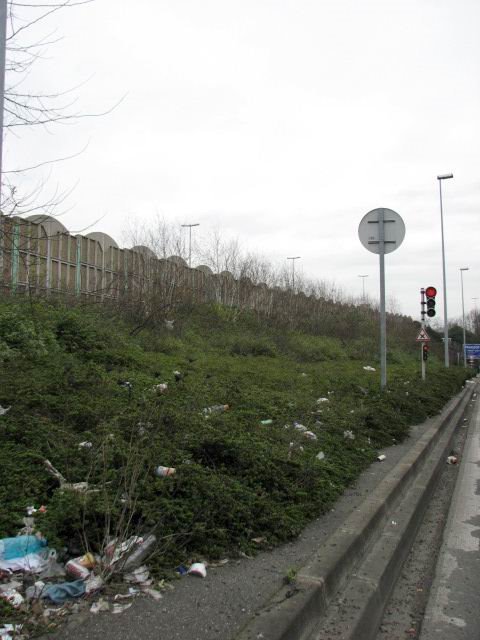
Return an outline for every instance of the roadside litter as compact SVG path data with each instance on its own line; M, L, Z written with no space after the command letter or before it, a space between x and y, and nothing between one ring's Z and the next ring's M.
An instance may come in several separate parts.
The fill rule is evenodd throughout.
M93 443L88 441L84 441L79 443L78 446L79 449L89 449L93 447Z
M189 569L188 572L189 575L197 576L203 578L205 578L207 574L206 569L205 563L197 562L199 563L193 563Z
M458 463L458 459L457 456L451 455L447 457L447 464L454 465Z
M293 425L296 430L301 432L305 432L307 431L307 427L297 422L294 422Z
M326 403L324 402L329 402L329 398L325 397L321 397L316 400L317 404Z
M154 391L161 394L166 393L166 392L168 389L168 383L160 383L158 384L153 386L152 389Z
M363 369L366 371L370 371L374 372L377 370L373 367L369 366L363 366Z
M98 492L101 490L97 489L89 488L88 482L69 483L65 478L52 464L49 460L44 460L44 464L47 470L52 476L56 478L60 485L60 490L68 490L81 493L89 493Z
M321 451L316 455L316 459L320 461L325 459L325 453L322 451Z
M380 461L384 461L386 459L386 455L382 454L378 456L377 455L377 460Z
M23 625L19 624L4 624L0 626L0 636L1 640L13 640L15 636L18 637L18 633L22 630Z
M355 438L353 431L349 430L345 430L343 433L344 438L347 439L354 440Z
M212 414L216 413L220 413L228 411L230 407L229 407L228 403L223 405L214 405L203 409L202 412L205 416L207 418Z
M174 320L166 320L165 318L164 323L167 330L173 330L174 328Z
M174 376L176 381L178 382L183 379L183 376L181 372L177 370L173 371L173 373Z
M174 475L176 473L176 469L175 468L162 466L161 465L155 468L155 475L158 477L166 477Z
M11 408L11 406L3 408L0 404L0 416L2 416L6 414Z
M261 420L260 423L262 425L268 425L273 424L273 420L271 419L264 419L266 420Z
M310 440L317 440L317 435L311 431L306 430L308 431L303 432L304 437L305 437Z

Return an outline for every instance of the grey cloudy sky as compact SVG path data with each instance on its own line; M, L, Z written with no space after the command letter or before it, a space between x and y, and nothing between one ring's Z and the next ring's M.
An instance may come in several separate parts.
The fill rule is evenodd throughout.
M464 280L467 312L480 294L480 37L480 3L476 0L135 0L97 0L91 4L54 15L49 23L64 37L34 69L28 83L53 92L86 81L78 90L78 110L99 112L126 97L110 115L44 131L26 132L7 140L6 169L29 165L46 158L68 155L90 144L78 158L53 166L49 180L66 188L78 184L69 201L72 209L60 219L70 229L81 229L103 217L91 230L102 230L120 241L127 222L146 221L159 214L173 224L198 221L197 239L214 228L281 265L291 255L303 256L296 266L305 276L331 280L353 296L362 292L358 274L370 274L365 285L370 296L378 296L378 257L362 248L357 235L358 223L366 212L381 205L398 211L406 223L406 236L402 247L387 257L387 295L396 297L402 312L418 316L419 287L433 284L441 291L441 244L437 173L454 172L454 179L444 183L445 229L450 317L461 315L459 266L471 267Z

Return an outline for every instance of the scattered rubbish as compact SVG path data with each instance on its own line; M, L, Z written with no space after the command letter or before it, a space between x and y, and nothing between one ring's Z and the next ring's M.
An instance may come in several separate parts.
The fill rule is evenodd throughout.
M162 394L166 392L168 389L168 384L166 383L159 383L161 384L154 385L152 388L152 390L157 392L158 393Z
M44 464L48 472L57 479L60 485L60 489L65 490L69 490L81 493L90 493L99 492L99 489L93 489L89 488L88 482L84 482L72 483L67 482L64 476L53 466L49 460L44 460Z
M377 455L377 460L380 461L384 461L386 459L386 455L382 454L381 453L378 457Z
M78 448L80 449L85 448L85 449L89 449L93 447L93 443L89 441L83 441L78 444Z
M161 465L155 468L155 475L158 477L166 477L174 475L176 472L176 468L166 467Z
M317 440L317 436L314 432L310 431L306 431L304 432L303 433L304 437L305 437L310 440Z
M47 540L39 536L31 535L16 536L18 537L0 539L0 560L9 560L24 557L29 554L37 553L47 545Z
M363 366L363 369L366 371L371 371L375 372L377 370L373 367L369 366Z
M169 320L165 319L164 322L165 326L167 330L173 330L174 328L174 320Z
M15 589L9 589L0 592L0 598L8 602L11 606L15 608L19 608L23 604L24 600L23 596Z
M0 571L13 572L19 571L29 573L41 573L44 569L47 563L46 559L40 554L36 553L32 553L21 557L13 558L9 560L0 560Z
M325 459L325 453L322 451L321 451L316 455L316 459L320 461Z
M121 613L128 609L132 606L132 602L129 603L124 605L123 605L116 603L113 606L112 613L116 614Z
M42 597L43 590L45 589L45 583L40 580L36 582L35 581L34 585L27 587L25 594L26 600L29 601L33 599L38 599Z
M343 433L344 438L347 439L354 440L355 438L353 431L349 430L345 430Z
M294 422L293 427L294 425L294 429L301 432L305 432L307 431L307 427L297 422Z
M325 397L321 397L316 400L317 404L326 403L324 402L329 402L329 398Z
M42 505L37 509L32 505L33 506L28 506L26 507L27 515L29 517L38 512L39 513L45 513L47 512L47 508L43 505Z
M86 592L85 583L83 580L77 580L72 582L68 582L50 585L43 590L42 597L50 599L55 604L62 604L68 599L82 596Z
M255 537L257 538L253 538L250 540L256 544L262 544L266 542L266 538L264 537Z
M273 419L264 419L266 420L261 420L260 423L262 425L268 425L273 424Z
M301 375L303 377L307 377L308 374L304 372L302 372Z
M69 560L65 565L65 568L67 572L71 577L83 580L86 580L90 575L90 569L83 564L82 563L82 558L77 558Z
M3 592L14 589L19 589L22 587L22 583L20 581L16 580L12 580L6 583L0 584L0 592Z
M21 624L2 624L0 627L0 636L1 640L12 640L16 637L19 637L18 634L22 629L23 625Z
M127 556L125 561L121 563L121 568L122 572L130 572L138 568L149 555L153 552L157 542L156 535L150 534L144 538L141 537L129 547Z
M124 575L124 581L135 584L140 584L151 583L150 579L150 574L148 569L145 565L141 565L133 571Z
M188 573L188 569L183 565L180 565L176 567L175 572L181 576L183 576L187 574Z
M209 563L209 567L212 568L216 568L224 566L230 562L230 561L227 557L223 559L216 562ZM159 583L160 588L162 588L165 586L172 586L167 584L165 585ZM162 580L161 583L164 583L164 580Z
M148 595L157 601L163 598L162 594L157 590L150 587L142 588L142 592Z
M124 388L128 389L129 391L130 392L133 387L133 384L129 381L119 381L119 383L118 384Z
M100 576L91 574L89 578L85 582L85 593L88 594L95 592L99 590L103 587L104 583L104 579Z
M393 526L397 526L398 523L394 520L392 520L391 523Z
M97 613L109 611L110 607L109 603L103 599L102 598L95 602L93 603L90 609L90 612L94 614L99 614Z
M11 408L11 406L3 408L0 404L0 416L2 416L6 414Z
M447 457L447 464L454 465L458 463L458 459L457 456L451 455Z
M203 409L202 413L207 417L211 414L224 412L229 410L229 405L227 404L223 404L225 405L214 405Z
M57 554L54 549L50 549L48 554L45 568L42 571L39 576L39 580L44 580L49 578L60 577L64 577L66 574L65 568L57 561Z
M175 379L177 382L181 380L182 380L183 376L181 372L177 370L175 370L174 372L173 370L173 374L175 378Z
M199 562L197 563L193 563L189 569L188 572L189 575L198 576L204 578L207 576L206 567L204 563Z

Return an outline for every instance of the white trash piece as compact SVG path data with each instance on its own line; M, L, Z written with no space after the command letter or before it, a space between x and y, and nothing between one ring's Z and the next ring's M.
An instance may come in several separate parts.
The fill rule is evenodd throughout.
M321 451L316 455L316 459L320 461L325 459L325 455L323 451Z
M168 389L168 384L166 383L160 383L158 384L153 386L152 389L154 391L161 394L165 393Z
M155 468L155 475L158 477L166 477L174 475L176 473L176 469L171 467L161 466L161 465Z
M386 459L386 455L382 454L380 454L377 458L378 461L384 461Z
M196 576L200 577L205 578L207 574L206 567L204 563L199 562L197 563L193 563L189 569L187 573L190 575Z
M167 330L173 330L174 328L174 320L169 320L165 319L164 322L165 326Z
M310 440L317 440L317 435L311 431L306 431L303 433L304 437L305 437Z
M366 371L370 371L375 372L376 370L376 369L370 366L363 366L363 369Z
M3 408L0 404L0 416L2 416L6 414L11 408L11 406Z
M81 449L89 449L93 447L93 443L89 441L83 441L78 444L78 448Z
M302 432L306 432L307 431L307 427L297 422L294 422L294 428L298 431Z
M317 404L326 403L324 402L329 402L329 398L325 397L321 397L316 400Z
M347 439L354 440L355 438L353 431L349 430L345 430L343 433L344 438Z

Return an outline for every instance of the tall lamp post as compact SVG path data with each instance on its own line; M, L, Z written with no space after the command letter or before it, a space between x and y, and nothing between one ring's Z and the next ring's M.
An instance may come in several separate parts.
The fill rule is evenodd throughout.
M358 275L359 278L362 278L362 292L363 290L362 300L365 301L365 278L368 278L368 274L364 274L362 275Z
M444 308L444 351L445 367L449 368L449 353L448 330L447 298L446 283L445 251L444 238L443 212L442 193L442 180L450 179L453 178L453 174L448 174L437 175L437 179L439 183L440 204L441 226L442 254L443 276L443 286Z
M292 262L292 288L295 293L295 260L299 259L302 257L300 256L295 256L293 257L287 257L287 260L291 260Z
M466 336L465 319L464 300L463 277L463 272L469 270L469 267L460 268L461 282L462 309L463 333L463 356L464 366L466 369Z
M183 224L180 226L189 228L189 268L191 268L191 256L192 236L192 227L195 227L200 226L200 223L196 223L192 224Z

